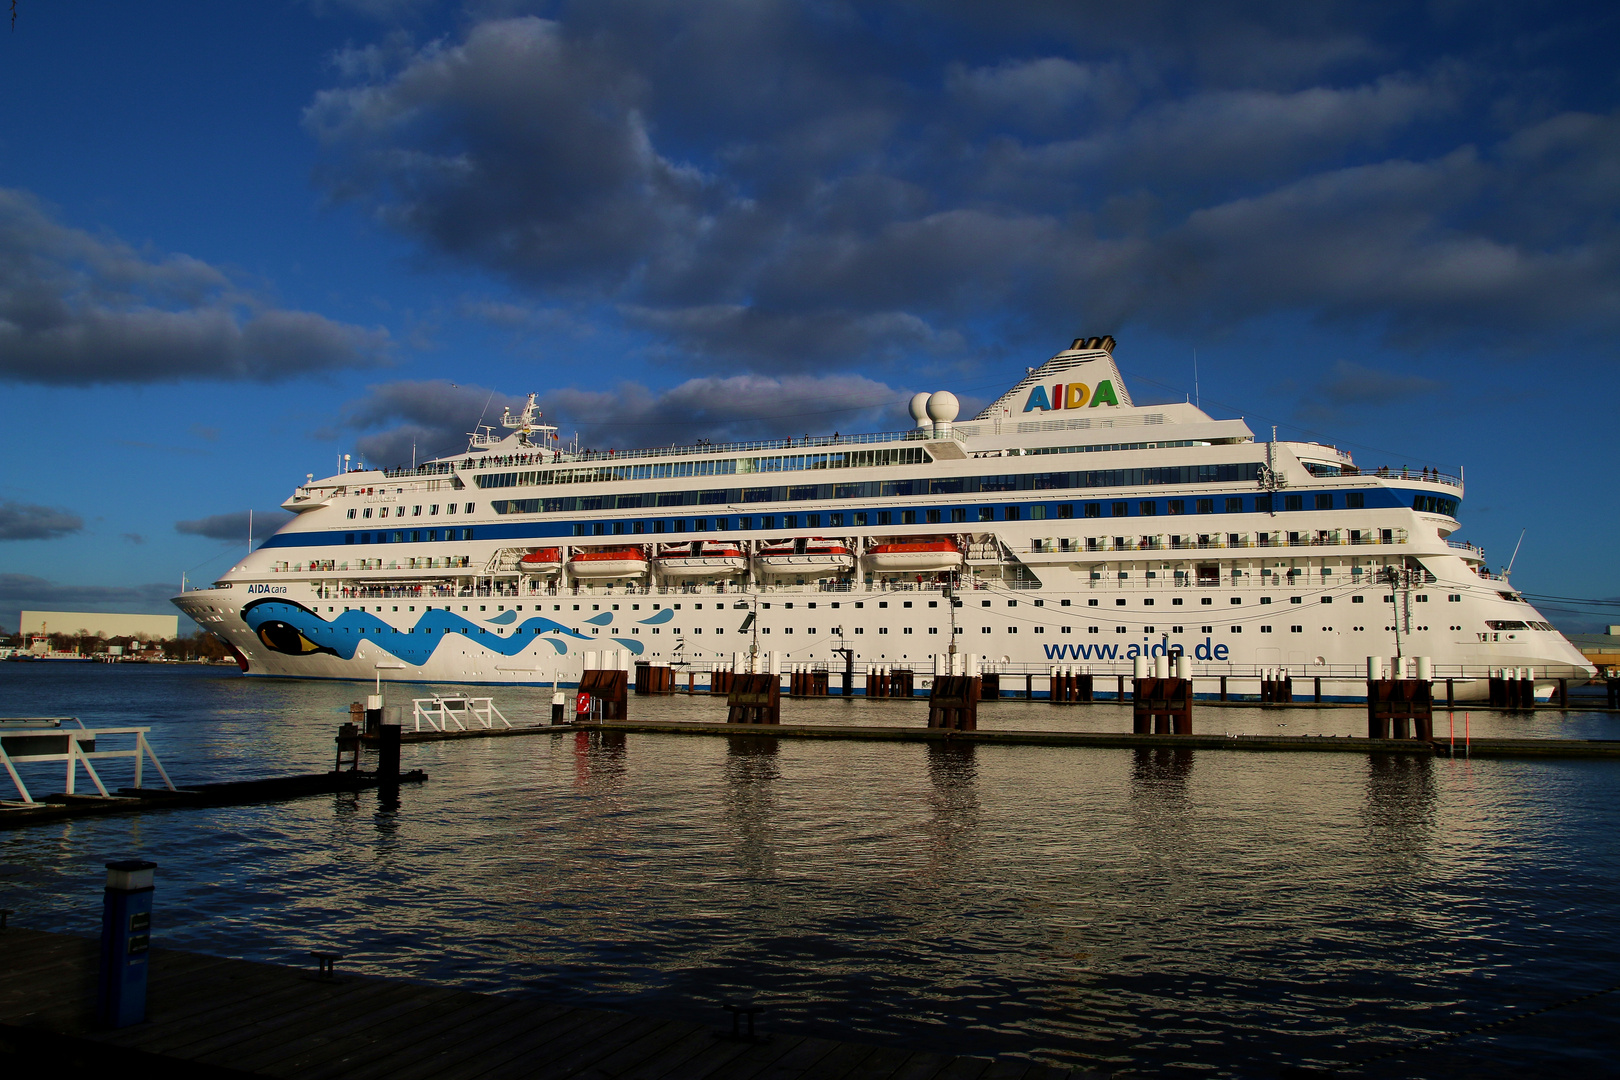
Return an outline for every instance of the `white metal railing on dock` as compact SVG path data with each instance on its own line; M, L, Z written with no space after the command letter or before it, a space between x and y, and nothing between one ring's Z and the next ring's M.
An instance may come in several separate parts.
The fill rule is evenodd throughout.
M476 723L486 729L493 729L497 721L508 729L514 726L497 710L492 698L446 697L435 696L431 698L413 699L415 730L420 733L425 722L432 731L441 732L451 731L452 724L456 730L468 731L468 721Z
M35 801L15 765L55 761L66 762L65 795L75 795L78 768L82 766L101 797L112 798L92 761L119 758L133 758L135 790L141 788L144 762L148 757L169 791L177 790L145 737L151 727L122 727L87 729L75 718L23 718L0 722L0 760L25 805L34 805ZM122 749L98 748L98 741L110 736L134 736L134 746ZM78 724L77 728L63 727L63 720Z

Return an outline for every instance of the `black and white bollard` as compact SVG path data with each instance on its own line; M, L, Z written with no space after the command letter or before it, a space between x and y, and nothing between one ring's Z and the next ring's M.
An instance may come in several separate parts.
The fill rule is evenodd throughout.
M139 860L124 860L107 864L96 1015L98 1025L119 1029L145 1020L155 863Z

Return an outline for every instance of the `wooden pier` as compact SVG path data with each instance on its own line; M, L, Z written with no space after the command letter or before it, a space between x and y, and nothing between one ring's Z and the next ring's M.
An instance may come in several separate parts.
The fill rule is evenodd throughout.
M109 796L52 794L36 803L0 802L0 829L22 827L58 819L174 809L218 807L262 803L376 788L385 782L374 773L345 770L334 772L204 784L173 790L162 788L121 788ZM398 783L421 783L427 778L424 772L414 771L398 775Z
M0 931L0 1062L10 1076L151 1075L179 1078L297 1077L301 1080L561 1080L566 1077L658 1080L1047 1080L1101 1076L1012 1059L975 1058L794 1035L769 1030L769 1013L761 1013L760 1035L751 1039L721 1016L721 1027L530 999L503 997L345 972L340 960L332 977L317 976L314 960L305 970L165 949L152 949L146 1021L120 1030L98 1030L92 1025L98 949L95 939L16 928Z
M1131 732L1073 732L1042 730L956 730L927 726L779 725L753 729L749 734L755 737L819 740L982 743L992 745L1060 746L1099 748L1175 748L1238 751L1362 753L1392 753L1445 757L1504 758L1591 758L1620 760L1620 740L1457 738L1454 745L1438 735L1432 742L1410 738L1372 739L1355 736L1287 736L1211 734L1138 734ZM657 721L624 721L577 723L444 733L405 733L406 743L483 738L504 738L584 732L607 732L701 736L736 736L744 733L739 725L718 722Z

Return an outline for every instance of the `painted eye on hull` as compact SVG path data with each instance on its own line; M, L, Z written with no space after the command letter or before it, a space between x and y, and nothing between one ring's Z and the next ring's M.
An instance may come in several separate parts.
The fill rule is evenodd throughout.
M318 645L307 638L294 625L278 620L269 620L260 625L257 631L258 637L267 648L283 654L296 656L322 652L331 653L331 649Z

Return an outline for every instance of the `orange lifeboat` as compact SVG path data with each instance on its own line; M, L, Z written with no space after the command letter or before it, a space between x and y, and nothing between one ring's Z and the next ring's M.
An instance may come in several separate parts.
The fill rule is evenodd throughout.
M562 566L561 549L556 547L538 549L523 556L519 562L519 569L522 573L538 575L550 575L558 572Z
M878 544L868 549L865 557L868 568L876 573L923 573L957 569L963 562L962 553L954 540L938 537Z
M647 573L648 561L646 553L640 548L629 547L587 550L583 550L574 554L569 561L570 572L577 579L603 579L641 577Z
M805 576L847 572L854 567L853 552L841 542L825 540L821 538L807 538L766 546L756 554L756 562L763 573L779 576L800 575Z
M668 545L662 548L657 559L660 576L669 579L697 579L735 576L746 570L747 558L741 549L730 543L709 541L694 541L690 543Z

